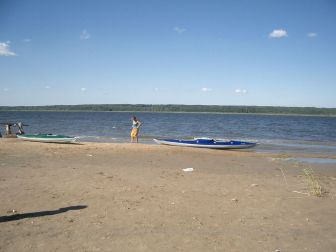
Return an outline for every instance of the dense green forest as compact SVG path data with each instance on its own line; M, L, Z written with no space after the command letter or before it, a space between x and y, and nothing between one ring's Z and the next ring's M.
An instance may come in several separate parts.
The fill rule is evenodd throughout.
M209 105L161 105L139 104L89 104L85 105L62 105L40 106L0 106L0 111L112 111L110 112L116 111L145 112L190 112L213 113L241 113L274 114L291 114L314 115L336 115L336 108L327 108L305 107L257 106L231 106Z

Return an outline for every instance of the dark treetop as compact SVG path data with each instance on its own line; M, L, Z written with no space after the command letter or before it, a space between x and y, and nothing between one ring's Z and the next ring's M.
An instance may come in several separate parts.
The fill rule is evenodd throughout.
M0 111L117 111L152 112L188 112L221 113L246 113L269 114L291 114L314 115L336 115L336 108L327 108L305 107L291 107L269 106L244 106L200 105L162 105L140 104L86 104L84 105L60 105L38 106L0 106Z

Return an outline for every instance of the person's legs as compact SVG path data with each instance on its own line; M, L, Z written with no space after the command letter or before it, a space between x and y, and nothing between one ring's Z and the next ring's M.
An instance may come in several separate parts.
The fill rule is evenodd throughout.
M131 132L131 143L136 142L138 142L138 129L137 128L133 128Z
M138 143L138 139L139 129L138 127L136 130L136 136L135 134L136 138L136 143Z
M132 128L130 135L131 139L131 143L133 143L134 137L133 133L133 129Z

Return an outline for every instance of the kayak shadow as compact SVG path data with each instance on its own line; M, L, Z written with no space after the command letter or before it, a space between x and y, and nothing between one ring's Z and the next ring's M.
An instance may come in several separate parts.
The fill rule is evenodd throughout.
M46 143L60 145L86 145L82 142L69 142L65 143L59 142L44 142Z
M15 221L28 218L34 218L38 217L49 216L64 213L68 211L79 210L87 208L87 205L79 205L75 206L71 206L63 208L60 208L56 210L45 211L35 212L25 213L21 214L17 214L5 216L0 216L0 223L5 222Z

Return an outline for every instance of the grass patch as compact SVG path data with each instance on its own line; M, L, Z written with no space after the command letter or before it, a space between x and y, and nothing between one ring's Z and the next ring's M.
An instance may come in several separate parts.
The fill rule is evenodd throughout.
M306 180L308 188L308 191L309 195L320 197L322 197L323 196L325 191L324 190L319 181L317 177L316 177L312 168L305 168L303 170Z

